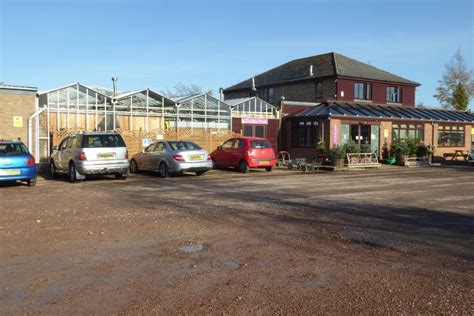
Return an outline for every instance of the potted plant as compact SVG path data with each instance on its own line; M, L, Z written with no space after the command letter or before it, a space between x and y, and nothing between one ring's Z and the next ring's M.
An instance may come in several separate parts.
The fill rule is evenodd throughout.
M327 152L326 145L324 141L325 140L321 140L317 142L315 148L316 159L321 161L322 163L325 161L326 157L327 154L325 153Z
M362 144L360 148L360 152L363 153L370 153L372 152L371 145L369 144Z
M345 165L344 164L346 153L345 147L337 145L330 149L330 154L332 162L335 167L342 167Z
M405 142L393 142L391 146L390 152L392 156L395 156L398 162L403 164L408 156L410 155L410 150L411 152L410 146Z
M428 158L429 149L427 148L429 147L424 144L425 143L421 143L416 146L416 156L422 158L420 157L424 157Z

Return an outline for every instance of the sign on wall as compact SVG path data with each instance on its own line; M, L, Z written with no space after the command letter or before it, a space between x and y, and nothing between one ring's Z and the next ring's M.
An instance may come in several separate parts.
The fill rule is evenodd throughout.
M333 141L334 145L338 145L339 143L339 130L337 125L334 125L333 128Z
M387 128L386 128L382 131L384 131L384 138L388 138L389 134L389 132Z
M143 148L144 147L146 147L150 145L151 143L152 145L153 140L149 138L144 138L142 141Z
M23 117L21 116L14 116L13 119L13 127L19 127L19 128L23 127Z
M242 118L242 124L247 124L264 125L268 125L268 119L262 118Z

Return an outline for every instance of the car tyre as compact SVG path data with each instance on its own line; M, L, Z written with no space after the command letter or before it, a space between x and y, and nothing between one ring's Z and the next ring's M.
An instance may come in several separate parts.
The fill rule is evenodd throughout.
M159 176L163 178L165 178L169 177L169 170L167 165L165 164L167 163L162 162L159 166Z
M137 173L138 171L138 166L135 160L133 159L132 158L130 165L130 173Z
M273 171L273 167L265 167L265 170L268 172L272 172Z
M118 173L116 174L115 175L115 179L118 180L125 180L127 179L127 175L126 174Z
M33 187L36 186L37 180L36 176L35 178L34 178L27 180L27 184L29 187Z
M76 174L76 169L74 163L71 162L69 166L68 175L69 181L70 183L74 183L78 182L78 180Z
M54 178L57 176L57 171L53 160L52 162L51 160L50 165L50 175L53 179Z
M250 169L246 161L244 160L242 160L239 165L239 171L243 173L248 173Z

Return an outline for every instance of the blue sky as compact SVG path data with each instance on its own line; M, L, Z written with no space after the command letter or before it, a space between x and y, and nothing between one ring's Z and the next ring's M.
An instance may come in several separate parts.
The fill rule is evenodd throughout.
M474 0L400 0L396 1L368 0L309 1L301 0L208 1L84 0L1 0L0 80L8 84L37 86L41 91L74 82L95 86L111 87L111 76L117 76L119 90L132 90L140 88L171 89L178 83L199 85L204 89L219 90L293 59L334 51L421 83L417 91L417 103L434 106L439 104L433 97L437 83L444 70L444 66L459 47L471 69L474 62Z

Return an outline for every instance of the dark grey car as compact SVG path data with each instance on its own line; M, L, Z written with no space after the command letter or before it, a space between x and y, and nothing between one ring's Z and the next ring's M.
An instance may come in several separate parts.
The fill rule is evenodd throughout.
M134 173L140 170L158 171L161 177L166 177L171 174L179 174L183 172L193 172L199 176L212 169L213 165L208 152L194 143L186 141L158 141L145 148L142 153L139 153L133 156L130 163L130 172Z

